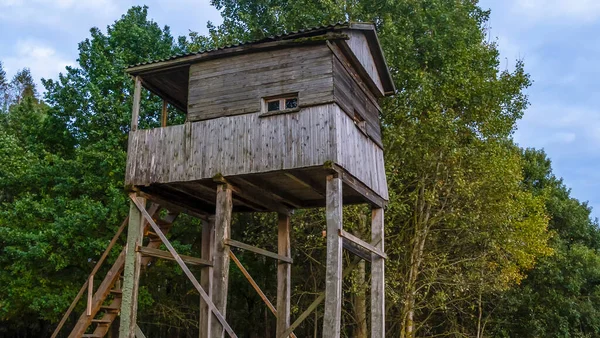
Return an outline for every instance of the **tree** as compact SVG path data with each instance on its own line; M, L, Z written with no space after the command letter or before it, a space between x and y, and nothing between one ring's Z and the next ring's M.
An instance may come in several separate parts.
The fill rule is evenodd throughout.
M563 337L591 337L600 335L600 248L600 230L597 222L590 219L590 207L572 197L569 190L560 179L556 178L552 172L551 163L543 151L527 149L522 152L524 164L524 186L535 194L545 197L546 209L550 217L549 228L554 235L550 243L554 251L552 256L541 259L520 285L500 297L497 318L492 327L494 334L501 337L540 337L544 336Z
M25 97L31 97L35 98L37 96L37 92L34 80L29 69L28 68L24 68L16 73L11 81L9 86L12 93L12 97L11 99L13 103L21 103Z
M500 291L521 280L525 271L531 268L537 256L548 254L543 201L521 187L520 159L510 137L528 102L523 90L531 83L520 62L514 72L500 71L496 44L487 42L484 26L490 16L473 1L408 0L347 2L266 0L216 0L212 2L222 11L225 20L218 30L234 41L257 38L338 21L353 20L375 22L386 57L399 92L385 102L383 120L387 170L391 196L386 218L388 242L388 269L390 334L406 337L447 333L482 335L484 331L485 296ZM476 311L471 308L473 303L480 305Z
M1 61L0 62L0 112L6 112L8 108L7 101L8 103L8 82L6 73L3 67L3 65Z

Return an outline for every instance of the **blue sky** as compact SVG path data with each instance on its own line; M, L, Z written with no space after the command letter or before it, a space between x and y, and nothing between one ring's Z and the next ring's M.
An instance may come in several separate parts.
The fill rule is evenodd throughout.
M489 31L490 38L498 42L502 57L501 67L512 69L516 59L522 59L535 84L528 90L531 103L514 138L523 147L544 148L552 160L556 175L564 178L565 183L572 188L572 195L594 207L594 216L600 216L600 83L600 64L597 60L600 50L600 0L481 0L481 6L492 10ZM30 67L35 78L56 78L66 65L76 65L77 44L88 36L90 27L95 26L104 28L118 18L132 5L145 4L150 7L150 17L162 25L169 25L174 36L185 35L190 30L206 33L206 22L210 20L217 24L221 21L218 11L209 5L209 0L132 1L128 0L0 0L0 59L10 77L20 68Z

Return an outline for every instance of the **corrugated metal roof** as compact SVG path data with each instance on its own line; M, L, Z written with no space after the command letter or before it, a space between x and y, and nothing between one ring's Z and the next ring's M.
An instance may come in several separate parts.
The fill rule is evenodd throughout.
M348 28L350 24L349 22L338 22L332 24L307 28L289 32L282 34L270 36L264 38L221 47L208 50L202 50L197 52L177 54L167 58L138 63L127 67L128 68L151 64L160 62L169 61L174 59L213 52L218 50L222 50L247 45L279 40L283 40L294 37L299 35L303 36L329 30L344 28Z

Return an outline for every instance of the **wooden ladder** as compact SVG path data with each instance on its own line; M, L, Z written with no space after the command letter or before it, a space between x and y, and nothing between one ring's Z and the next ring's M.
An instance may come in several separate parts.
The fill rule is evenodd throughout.
M71 332L68 338L91 337L104 337L109 331L112 324L119 316L121 305L122 294L120 285L124 268L125 253L128 248L124 247L113 265L95 292L93 294L93 277L102 264L128 222L128 217L123 223L101 258L78 294L52 335L55 338L86 289L88 290L88 301L86 309L81 315ZM167 211L165 218L160 218L160 213L163 208L154 202L147 211L160 227L164 234L168 233L179 214ZM151 249L158 249L162 243L157 235L150 231L149 225L145 223L144 236L148 238L147 243L144 247ZM141 263L142 269L148 266L154 257L143 256Z

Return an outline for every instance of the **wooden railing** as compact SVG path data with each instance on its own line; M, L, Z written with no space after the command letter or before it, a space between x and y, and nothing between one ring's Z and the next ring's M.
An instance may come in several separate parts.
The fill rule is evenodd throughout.
M56 338L58 334L64 325L68 318L83 295L87 288L88 293L86 309L86 313L91 316L91 306L93 294L93 281L94 277L106 259L111 250L123 231L125 227L128 223L128 216L123 222L110 242L108 246L105 250L100 259L96 264L88 278L79 291L77 295L62 318L52 335L51 338Z

